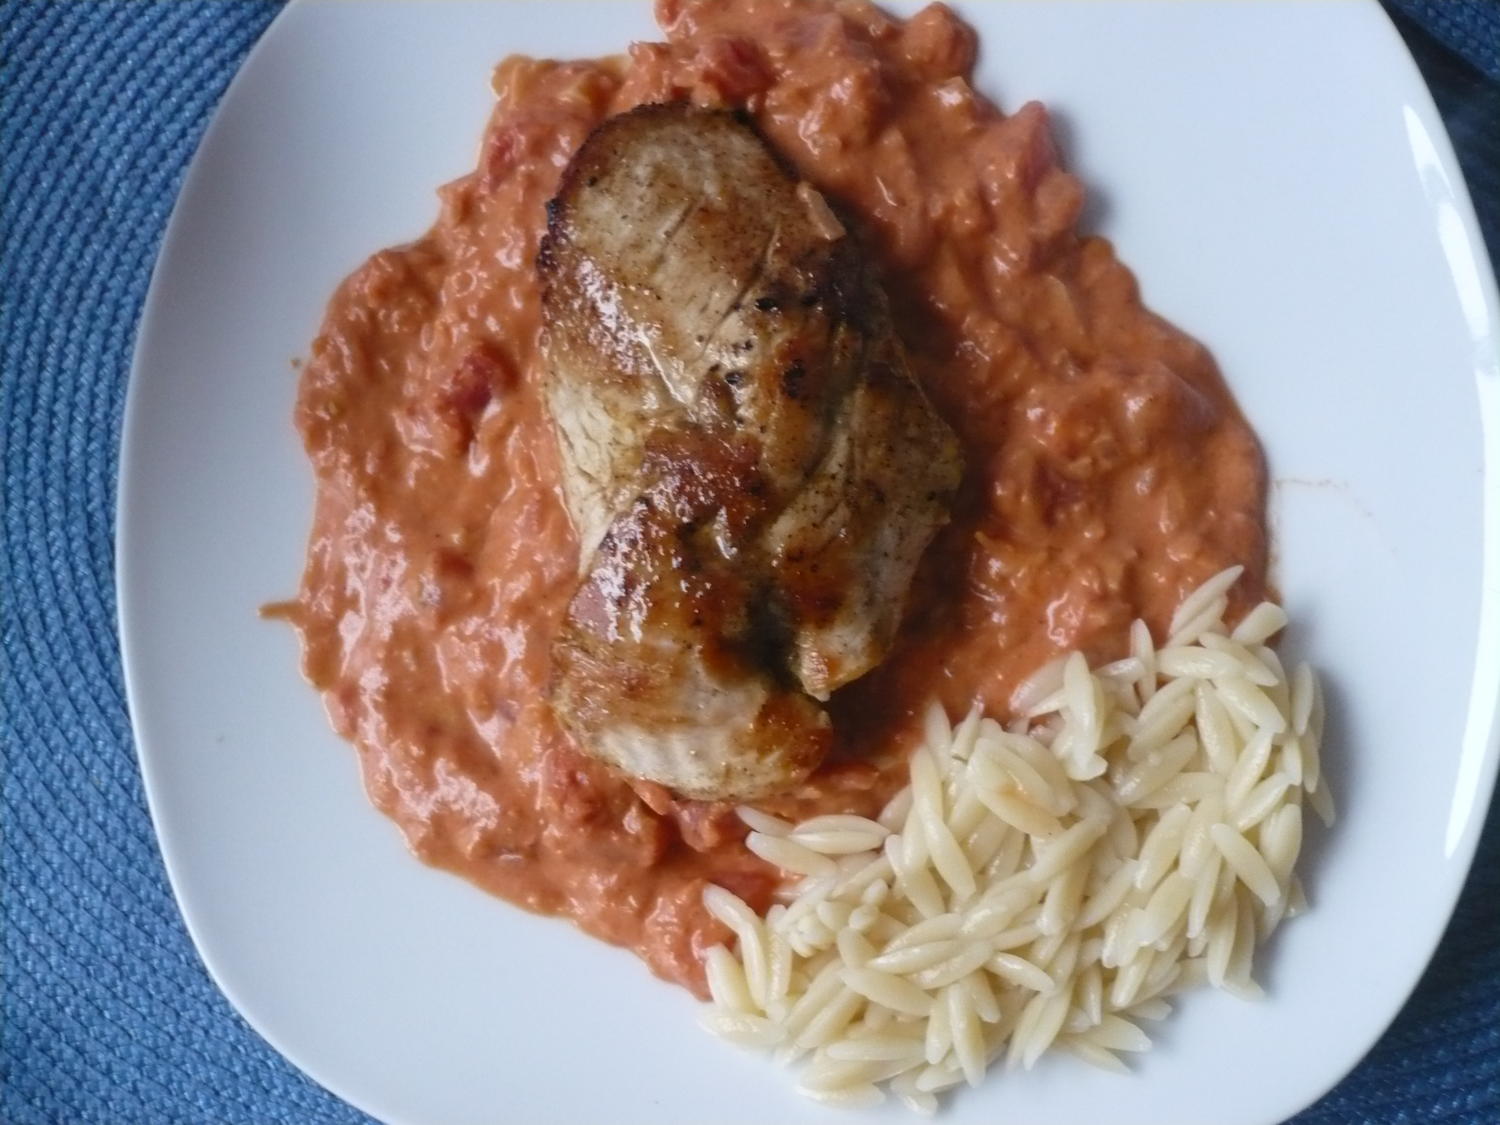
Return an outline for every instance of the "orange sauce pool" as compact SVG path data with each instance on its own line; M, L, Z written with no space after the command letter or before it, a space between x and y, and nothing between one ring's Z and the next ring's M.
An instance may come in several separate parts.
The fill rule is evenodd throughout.
M551 636L576 583L576 542L560 497L558 456L538 392L539 293L533 263L558 175L591 129L607 116L648 101L743 105L799 172L858 219L885 273L899 330L927 392L964 442L968 475L955 518L923 561L903 635L885 664L831 701L840 749L804 788L770 806L798 815L818 810L872 812L902 780L902 755L927 699L1004 714L1011 691L1035 666L1072 647L1101 660L1121 653L1130 621L1140 615L1159 632L1182 595L1225 565L1247 563L1241 598L1260 596L1266 555L1263 458L1203 347L1141 307L1134 280L1106 242L1076 233L1082 189L1058 164L1044 107L1031 102L1007 117L970 87L974 34L941 4L901 22L868 5L808 0L658 0L665 42L633 44L627 57L567 63L508 58L493 76L498 99L475 172L441 189L441 217L421 241L375 254L336 291L301 378L297 418L319 487L301 596L288 613L303 635L305 673L324 695L334 727L357 746L367 791L421 857L525 908L569 917L590 934L634 949L659 975L702 991L699 951L726 936L698 903L704 881L719 882L763 908L778 875L745 850L733 811L623 782L570 746L545 704Z

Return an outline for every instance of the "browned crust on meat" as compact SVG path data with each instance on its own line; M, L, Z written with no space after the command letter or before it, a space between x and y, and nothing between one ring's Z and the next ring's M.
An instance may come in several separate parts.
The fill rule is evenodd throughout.
M608 120L592 132L563 174L539 253L549 405L563 456L567 498L581 541L581 583L554 648L553 707L583 748L626 772L695 796L747 798L796 784L829 745L828 720L815 701L870 669L890 646L918 557L946 516L961 471L956 441L912 380L873 269L853 233L738 114L671 103L645 106Z

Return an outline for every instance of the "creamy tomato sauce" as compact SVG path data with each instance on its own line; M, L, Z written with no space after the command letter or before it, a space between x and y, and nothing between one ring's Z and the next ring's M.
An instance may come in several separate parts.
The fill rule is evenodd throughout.
M901 754L929 697L959 712L976 700L1001 715L1017 682L1052 655L1077 646L1097 660L1119 655L1134 616L1160 630L1183 593L1229 563L1249 565L1241 596L1258 597L1265 573L1264 471L1257 445L1203 347L1141 307L1135 282L1104 241L1076 233L1081 186L1058 165L1044 107L1032 102L1007 117L970 87L973 33L941 4L900 22L867 5L785 0L660 0L665 42L634 44L626 57L565 63L509 58L493 78L498 98L475 172L441 189L441 217L419 242L376 254L337 290L302 376L297 418L320 485L304 585L289 614L302 632L307 676L324 693L334 726L357 746L370 798L399 824L416 855L531 910L568 916L592 935L635 949L658 974L702 991L698 951L726 936L698 904L706 879L765 906L777 874L747 852L731 809L687 802L613 776L572 747L546 706L550 638L576 583L577 545L560 496L558 455L538 391L539 290L533 265L549 199L570 156L602 118L639 104L677 99L746 106L778 151L852 217L885 270L898 327L932 401L962 437L969 471L957 514L926 557L901 639L885 664L831 701L840 747L807 787L770 807L871 812L902 779Z

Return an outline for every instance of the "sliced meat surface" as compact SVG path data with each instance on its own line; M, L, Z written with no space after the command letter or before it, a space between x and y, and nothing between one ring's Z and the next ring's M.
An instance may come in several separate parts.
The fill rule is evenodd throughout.
M606 121L578 151L553 202L541 254L547 401L563 457L565 496L581 540L580 585L554 647L553 707L583 748L626 772L694 797L742 799L790 787L816 765L830 741L828 721L817 701L876 666L893 640L917 560L946 515L961 469L956 440L914 383L869 262L822 196L786 170L750 125L733 114L674 104L643 107Z

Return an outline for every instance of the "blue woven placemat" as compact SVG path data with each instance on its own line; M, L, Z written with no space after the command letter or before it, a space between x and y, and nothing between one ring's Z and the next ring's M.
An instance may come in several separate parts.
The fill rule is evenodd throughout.
M231 74L280 6L275 0L193 2L0 0L0 1091L2 1125L315 1125L369 1121L284 1062L239 1019L208 979L182 927L157 853L131 744L114 627L112 520L121 410L133 336L159 241L184 167ZM1500 814L1492 814L1472 877L1435 961L1400 1019L1358 1070L1296 1125L1500 1123ZM1394 13L1437 97L1468 175L1491 247L1500 250L1500 6L1490 0L1391 0Z

